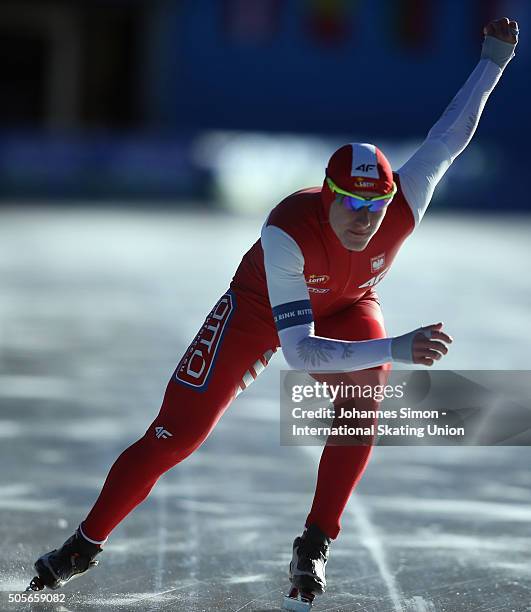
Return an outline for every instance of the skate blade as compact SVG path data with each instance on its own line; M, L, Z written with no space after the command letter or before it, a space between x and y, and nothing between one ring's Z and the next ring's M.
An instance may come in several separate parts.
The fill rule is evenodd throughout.
M29 585L25 590L25 592L36 591L40 591L44 589L45 588L45 584L44 583L39 576L35 576L31 581Z
M49 563L47 559L42 559L41 566L37 567L38 561L35 565L35 569L40 573L33 578L26 590L26 591L40 591L44 589L57 590L62 588L77 578L83 575L90 569L95 567L99 564L99 560L92 560L89 564L88 568L82 572L77 573L73 575L67 580L63 580L58 577ZM45 579L40 575L44 569L48 574Z
M290 611L295 612L309 612L312 608L312 603L308 602L304 602L300 600L292 598L288 596L285 596L283 605L282 610Z
M286 610L294 612L308 612L312 609L313 599L313 595L306 596L300 593L297 589L293 588L289 595L285 596L283 603L282 610Z

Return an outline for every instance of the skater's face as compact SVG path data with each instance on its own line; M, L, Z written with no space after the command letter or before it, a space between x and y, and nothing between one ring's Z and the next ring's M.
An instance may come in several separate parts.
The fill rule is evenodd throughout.
M366 206L358 210L352 210L345 207L343 203L343 196L337 195L331 206L329 219L331 227L344 247L352 251L363 251L379 228L387 211L387 205L382 210L375 212L370 212ZM356 191L355 194L363 197L369 197L374 196L374 193L365 191Z

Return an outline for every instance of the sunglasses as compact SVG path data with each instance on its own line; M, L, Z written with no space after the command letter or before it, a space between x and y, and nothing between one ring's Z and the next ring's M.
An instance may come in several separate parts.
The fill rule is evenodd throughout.
M393 182L392 191L388 194L371 197L363 197L341 189L328 177L326 177L326 181L332 192L339 194L343 196L343 203L346 208L356 211L365 207L368 208L369 212L379 212L389 204L392 200L397 191L397 186L395 182Z

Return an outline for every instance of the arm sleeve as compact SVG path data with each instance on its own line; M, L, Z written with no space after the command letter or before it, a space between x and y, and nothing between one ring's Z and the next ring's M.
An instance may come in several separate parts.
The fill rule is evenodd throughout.
M391 338L355 342L338 340L315 336L313 313L304 276L304 259L301 249L293 238L277 226L267 225L262 228L261 238L269 297L284 357L291 368L313 372L326 371L353 371L376 366L391 361Z
M412 210L416 225L420 222L431 199L436 186L453 161L465 148L472 138L487 100L497 83L507 63L514 56L514 45L508 44L489 36L485 39L481 59L463 86L450 103L442 115L429 132L425 141L410 159L397 171L404 196Z

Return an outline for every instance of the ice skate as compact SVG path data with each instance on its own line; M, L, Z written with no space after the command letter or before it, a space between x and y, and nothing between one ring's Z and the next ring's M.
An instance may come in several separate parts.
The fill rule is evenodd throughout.
M47 587L54 590L63 586L72 579L84 573L89 569L97 565L98 561L93 558L102 551L102 547L86 540L81 534L79 529L65 542L60 549L55 549L41 556L34 565L37 574L32 580L26 591L39 591Z
M324 593L326 587L325 566L328 559L330 539L315 525L310 525L301 536L295 539L293 545L293 554L289 569L289 576L292 586L290 593L284 599L283 609L299 612L306 612L311 609L315 595Z

